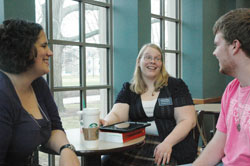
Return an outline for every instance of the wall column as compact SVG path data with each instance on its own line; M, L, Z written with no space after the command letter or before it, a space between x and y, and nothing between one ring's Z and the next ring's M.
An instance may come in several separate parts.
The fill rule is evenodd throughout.
M114 56L113 60L114 64L113 68L114 88L114 97L115 99L117 94L121 90L122 84L126 81L130 81L133 75L137 55L142 45L150 42L151 33L150 0L113 0L113 20L114 26L113 30L114 30L113 40Z
M222 95L227 83L232 79L228 79L228 77L219 73L219 65L217 59L212 55L214 48L214 35L212 31L212 28L216 20L222 15L235 7L235 0L219 0L221 1L213 0L183 0L182 3L182 51L183 55L182 64L182 75L184 80L188 85L193 98L203 100L212 98L219 99Z
M4 0L0 0L0 24L3 22L4 18Z
M16 19L16 18L29 20L34 22L35 20L35 0L4 0L4 19L9 19L11 18Z

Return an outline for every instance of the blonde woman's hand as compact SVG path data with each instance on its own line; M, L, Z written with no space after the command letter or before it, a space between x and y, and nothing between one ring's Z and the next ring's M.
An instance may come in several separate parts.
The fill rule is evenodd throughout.
M170 161L171 154L172 152L172 145L171 145L166 142L163 142L158 145L156 147L154 151L155 163L158 165L164 164L162 165L164 165L169 163Z
M109 125L108 121L104 120L105 119L100 119L100 125L106 126Z

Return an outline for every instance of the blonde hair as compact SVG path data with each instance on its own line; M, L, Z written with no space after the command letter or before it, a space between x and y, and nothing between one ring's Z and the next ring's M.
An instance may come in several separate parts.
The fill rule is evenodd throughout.
M147 47L153 48L159 51L161 55L161 61L163 62L163 56L161 48L155 44L149 43L150 44L145 44L140 50L138 55L136 61L135 69L133 77L131 81L130 89L137 94L142 94L146 92L147 88L147 86L143 79L141 69L139 66L140 61ZM155 91L159 91L162 87L167 85L168 83L168 79L169 75L166 70L164 62L162 65L160 72L157 77L155 82L154 83Z

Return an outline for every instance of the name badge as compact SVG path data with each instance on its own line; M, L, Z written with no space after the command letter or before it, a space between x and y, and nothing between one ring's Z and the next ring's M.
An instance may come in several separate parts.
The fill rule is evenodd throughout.
M164 106L173 105L172 98L170 97L168 98L160 98L158 99L159 105L160 106Z

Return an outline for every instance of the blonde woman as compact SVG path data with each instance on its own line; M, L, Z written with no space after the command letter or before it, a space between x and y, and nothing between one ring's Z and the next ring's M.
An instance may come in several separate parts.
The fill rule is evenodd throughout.
M164 164L188 164L193 162L196 156L196 152L197 146L192 137L192 129L196 123L196 116L191 95L185 83L180 79L170 77L165 68L163 61L163 57L161 49L156 44L146 44L141 49L137 57L134 75L131 83L126 82L118 95L115 103L111 111L101 122L104 125L108 125L123 121L135 121L150 122L151 126L146 128L146 143L142 148L120 154L111 155L103 157L103 164L111 166L112 165L126 166L133 165L147 165L147 166Z

